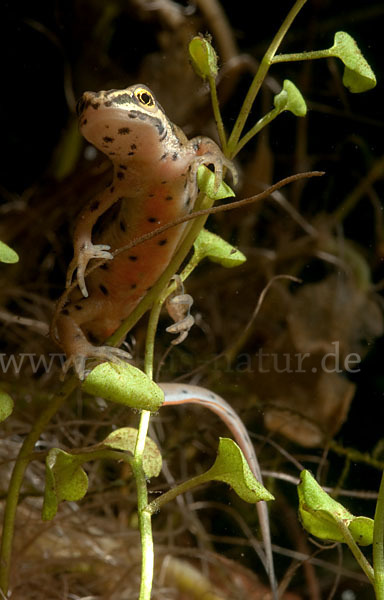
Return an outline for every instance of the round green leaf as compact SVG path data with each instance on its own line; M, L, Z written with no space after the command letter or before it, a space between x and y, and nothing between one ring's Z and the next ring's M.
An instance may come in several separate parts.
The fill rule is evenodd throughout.
M305 116L307 112L307 108L306 103L301 93L295 85L289 80L284 80L283 87L282 91L274 97L274 106L281 112L285 110L292 112L296 116L301 117Z
M164 402L164 394L160 387L158 386L140 370L126 363L104 363L97 366L86 378L82 385L83 390L92 395L99 396L109 401L125 405L140 410L148 410L152 412L156 412Z
M135 449L137 436L137 429L125 427L116 430L109 434L100 445L104 447L120 450L128 451L133 454ZM146 477L157 477L160 473L162 466L162 460L160 451L154 441L147 437L146 439L143 457L143 469Z
M0 390L0 422L1 422L8 418L8 416L12 413L14 404L12 399L10 395L5 392Z
M208 257L212 262L221 264L223 267L230 268L238 266L242 264L247 260L244 254L225 241L220 237L204 229L202 229L194 243L194 249L198 262Z
M372 543L373 535L373 521L365 517L356 517L352 514L342 505L330 497L319 485L313 477L308 471L305 470L300 474L301 482L298 487L299 503L299 512L304 528L310 533L321 539L331 540L346 543L342 529L337 524L342 521L344 525L348 527L355 541L361 545L368 545Z
M19 261L19 257L17 253L6 244L4 242L0 241L0 262L11 264L16 263Z
M337 56L344 64L343 84L353 93L360 93L374 88L376 84L376 78L372 70L362 54L355 41L350 35L345 32L336 32L334 40L334 44L330 50L333 56Z
M267 501L275 499L270 492L264 488L262 484L258 482L251 471L245 458L240 448L232 439L226 438L220 438L218 451L218 455L214 464L203 476L205 481L215 480L224 482L230 485L239 496L246 502L253 503L263 500Z
M83 458L67 453L62 450L57 448L53 448L48 453L46 460L46 481L42 515L43 520L51 520L56 514L59 502L64 500L71 501L76 501L82 499L86 493L88 488L88 478L81 466Z

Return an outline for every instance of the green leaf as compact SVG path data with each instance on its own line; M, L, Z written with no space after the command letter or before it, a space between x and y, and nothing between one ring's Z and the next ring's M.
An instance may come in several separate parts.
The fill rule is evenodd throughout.
M282 91L274 97L274 106L281 112L285 110L292 112L296 116L301 117L305 116L307 112L307 108L306 103L301 93L295 85L289 80L284 80L283 87Z
M164 394L160 387L158 386L140 370L133 366L125 363L103 363L92 370L85 380L82 385L83 390L92 395L99 396L109 401L131 407L131 408L148 410L152 412L156 412L164 402Z
M298 487L299 503L299 512L304 528L310 533L321 539L325 539L340 542L346 542L341 529L337 523L341 521L347 526L355 541L361 545L368 545L372 543L373 537L373 520L365 517L356 517L349 512L345 507L330 497L319 485L309 472L305 470L300 474L301 482Z
M55 515L57 511L59 502L64 500L71 501L77 501L83 498L88 488L88 478L81 465L85 458L69 454L57 448L53 448L49 452L46 459L46 481L42 515L43 520L51 520Z
M216 190L216 177L214 172L213 172L204 165L202 165L198 168L197 175L197 180L199 189L203 192L210 198L216 200L223 199L229 197L234 197L235 195L234 191L222 180Z
M353 93L357 93L364 92L373 88L376 86L376 79L375 75L359 49L355 41L348 33L342 31L335 34L334 45L328 50L332 55L337 57L344 63L345 67L343 77L343 84Z
M200 35L193 38L189 44L189 52L193 68L197 74L199 76L203 79L210 77L216 77L218 72L217 61L217 56L215 51L208 39Z
M242 264L246 261L246 258L242 252L235 248L220 237L202 228L194 244L194 250L196 257L199 262L205 258L209 258L212 262L221 264L223 267L230 268L238 266Z
M0 391L0 422L1 422L8 418L11 414L12 413L14 404L12 399L10 395L5 392L1 390Z
M256 479L252 473L242 452L238 445L232 440L228 438L220 438L218 451L218 455L214 464L203 476L205 481L217 480L229 484L240 497L247 502L254 503L263 500L269 501L275 498Z
M116 430L109 434L101 443L96 446L100 447L104 447L131 452L133 456L135 448L138 430L127 426ZM157 477L160 473L162 466L162 460L160 451L154 441L147 437L146 439L143 457L143 469L146 477Z
M0 241L0 262L11 264L17 263L19 261L19 257L17 253L6 244L4 242Z

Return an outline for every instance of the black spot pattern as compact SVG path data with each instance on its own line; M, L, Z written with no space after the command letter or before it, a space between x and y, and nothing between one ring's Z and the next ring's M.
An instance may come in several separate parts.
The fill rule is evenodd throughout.
M105 136L102 138L105 143L110 143L114 141L114 138L113 138L109 136Z
M166 238L161 240L158 243L159 246L163 246L167 243L167 239Z
M100 291L106 296L108 296L109 293L106 287L102 284L100 284L99 287Z
M130 133L131 130L127 127L123 127L118 129L118 134L122 135L126 135Z
M100 204L100 202L96 200L97 201L92 202L92 204L90 206L90 212L94 212L95 211L99 208Z

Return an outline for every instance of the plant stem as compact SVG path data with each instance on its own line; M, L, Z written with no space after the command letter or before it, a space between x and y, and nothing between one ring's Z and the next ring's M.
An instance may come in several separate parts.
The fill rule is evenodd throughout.
M141 582L139 600L150 600L153 579L154 557L154 553L151 520L151 515L145 510L148 504L148 498L147 485L143 467L143 457L150 416L150 411L143 410L141 414L140 422L136 444L134 458L132 462L132 468L136 483L137 493L139 523L142 551L142 559Z
M257 94L265 78L272 63L273 58L279 46L297 14L308 0L296 0L294 5L286 17L271 43L261 62L249 89L229 139L227 147L227 156L231 159L237 152L237 145L247 119Z
M221 115L217 94L215 79L213 76L208 77L208 81L210 89L212 106L213 111L222 150L224 155L226 155L227 143L225 131Z
M244 135L238 143L236 149L236 154L247 144L252 137L253 137L262 129L278 116L281 112L281 109L275 108L268 113L263 117L249 130L247 134Z
M36 443L42 432L53 416L76 387L79 384L75 377L71 377L64 385L60 393L54 396L40 416L25 439L21 447L14 466L9 485L3 521L3 531L0 552L0 588L5 596L7 596L9 582L12 550L16 512L19 498L20 490L23 480L25 471L28 465Z
M190 490L210 480L207 476L207 472L202 474L194 477L174 487L157 498L147 505L146 511L151 515L159 511L162 506L176 498L177 496Z
M140 589L139 600L150 600L152 587L154 563L154 552L151 519L151 513L146 510L148 505L148 498L147 485L145 475L143 468L143 460L146 438L148 430L151 411L143 410L141 414L132 467L136 483L138 504L139 525L141 538L142 554L141 584ZM153 377L153 369L154 349L157 326L162 304L162 289L158 294L151 311L147 330L144 365L144 369L147 376L152 379Z
M333 49L329 47L329 49L320 50L297 53L285 54L281 54L273 57L271 62L274 64L284 62L289 62L305 60L313 60L325 58L335 56Z
M373 542L373 556L374 578L374 587L377 600L384 600L384 473L383 471L375 513L374 521Z
M372 585L374 585L374 572L372 567L364 555L359 548L348 528L343 521L338 519L337 524L341 531L348 546L361 568L364 572L368 578Z

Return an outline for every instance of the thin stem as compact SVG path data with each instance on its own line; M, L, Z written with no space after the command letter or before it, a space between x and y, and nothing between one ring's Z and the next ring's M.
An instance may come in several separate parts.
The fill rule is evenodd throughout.
M148 498L147 485L145 475L143 468L143 457L150 416L150 411L142 411L140 421L134 457L132 464L132 468L136 483L138 504L139 527L141 536L142 556L141 585L140 588L139 600L150 600L152 587L154 563L154 553L151 520L151 515L145 510L148 503Z
M38 419L25 439L21 447L13 469L9 485L3 521L3 531L0 552L0 588L5 596L7 595L9 584L13 539L14 535L15 517L19 498L20 490L23 480L25 471L30 461L35 445L46 426L64 402L77 386L78 382L73 376L64 385L61 391L48 402L47 406Z
M337 524L343 535L346 543L354 556L356 560L370 581L373 586L374 584L374 572L372 567L358 546L348 528L341 519L337 520Z
M373 542L373 556L374 578L374 587L377 600L384 600L384 472L383 472L375 513L374 521Z
M208 81L210 89L212 106L213 111L222 150L224 155L226 155L227 145L227 141L218 100L216 87L215 78L210 76L208 77Z
M261 62L249 89L229 139L227 149L227 155L230 159L236 154L238 142L251 109L257 94L265 78L272 63L273 58L279 46L297 14L308 0L297 0L292 8L286 17L271 43Z
M147 512L148 498L147 484L143 467L143 460L150 417L150 411L143 410L141 415L132 468L136 483L138 503L139 526L141 538L142 554L141 584L140 589L139 600L150 600L153 579L154 563L154 551L151 518L151 513ZM144 365L146 374L149 378L153 379L153 364L155 339L160 312L162 304L162 299L158 292L158 296L153 305L150 315L147 331Z
M273 57L272 64L287 62L299 61L306 60L313 60L325 58L334 56L334 50L331 48L327 49L314 51L310 51L298 53L285 54L281 54Z
M248 132L248 133L243 136L237 145L235 154L232 156L235 156L256 134L278 116L282 112L281 109L275 108L268 113L257 122Z
M162 506L176 498L177 496L190 490L210 480L207 476L206 472L194 477L174 487L157 498L148 504L145 510L151 515L159 511Z

